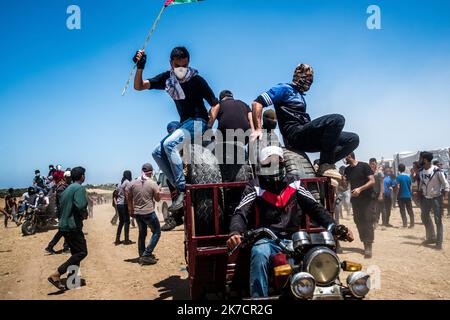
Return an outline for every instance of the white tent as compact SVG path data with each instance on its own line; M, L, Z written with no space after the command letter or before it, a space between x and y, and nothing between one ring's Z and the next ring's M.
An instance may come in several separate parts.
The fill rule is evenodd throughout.
M397 169L398 164L401 163L405 164L408 172L412 167L414 162L419 160L419 156L421 151L417 151L415 152L402 152L394 155L395 165L395 169ZM426 151L432 152L434 156L434 160L438 160L443 163L445 169L448 171L449 167L450 157L450 148L441 148L443 149L431 150Z

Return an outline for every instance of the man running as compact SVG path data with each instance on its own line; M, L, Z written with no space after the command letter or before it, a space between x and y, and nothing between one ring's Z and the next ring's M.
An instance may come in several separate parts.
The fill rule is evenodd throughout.
M71 170L71 177L73 182L62 194L60 202L61 210L61 218L59 222L59 229L63 234L65 240L69 246L71 253L71 257L58 268L57 271L49 276L48 281L58 289L63 290L67 288L61 282L61 276L67 272L70 267L75 267L75 273L77 273L80 263L88 254L86 242L83 231L83 222L87 217L87 194L85 189L82 185L85 180L85 169L81 167L77 167Z

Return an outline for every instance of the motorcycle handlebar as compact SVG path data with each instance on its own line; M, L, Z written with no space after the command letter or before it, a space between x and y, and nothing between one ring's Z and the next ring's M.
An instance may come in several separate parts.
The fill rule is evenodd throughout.
M281 239L276 236L274 232L267 228L258 228L260 229L251 230L246 232L243 237L242 241L229 252L229 256L230 256L239 248L246 245L253 243L255 239L256 239L260 236L264 235L271 239L275 241L277 245L279 245L285 253L291 253L295 252L291 249L287 247L285 243L281 241Z

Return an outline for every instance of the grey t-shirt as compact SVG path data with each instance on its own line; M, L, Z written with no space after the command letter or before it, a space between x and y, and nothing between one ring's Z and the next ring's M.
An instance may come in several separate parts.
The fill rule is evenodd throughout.
M117 189L117 203L118 205L122 205L126 204L125 195L126 192L131 182L129 180L125 180L123 183L119 184L118 188Z
M159 188L157 184L151 179L143 180L139 177L137 180L133 181L130 185L128 190L133 199L134 213L137 215L143 215L152 213L155 209L155 194L159 192Z
M381 184L385 182L383 182L384 178L384 174L382 172L378 171L374 174L375 182L375 184L373 188L374 192L377 196L380 194L381 190Z

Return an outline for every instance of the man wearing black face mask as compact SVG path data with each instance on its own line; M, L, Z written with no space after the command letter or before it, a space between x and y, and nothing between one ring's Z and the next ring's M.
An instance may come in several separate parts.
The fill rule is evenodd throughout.
M255 132L251 135L254 140L262 136L261 125L261 118L262 108L267 107L273 104L276 111L280 130L287 146L289 146L303 152L320 152L320 164L318 174L324 176L336 179L342 178L338 170L336 170L335 163L343 158L357 148L359 144L359 138L356 134L342 131L345 123L345 119L342 115L336 114L328 115L312 120L306 110L305 94L310 88L313 82L314 74L313 69L310 65L304 64L299 64L294 71L293 79L291 83L280 84L261 94L252 104L255 129Z
M299 230L305 217L303 213L308 212L312 220L333 233L345 229L344 239L350 241L354 240L351 231L342 226L337 227L330 213L318 202L314 198L310 192L304 188L300 180L294 176L286 175L283 157L283 150L277 146L269 146L261 150L260 157L260 170L257 178L248 183L242 195L241 201L232 217L230 227L230 237L227 243L230 250L241 242L241 235L247 231L248 222L255 219L252 215L256 206L260 213L260 226L272 230L280 239L290 239L293 233ZM251 256L250 277L250 292L252 297L268 297L268 274L267 267L271 255L281 252L281 248L272 240L261 239L253 245Z

